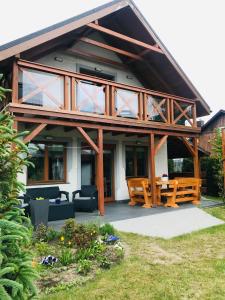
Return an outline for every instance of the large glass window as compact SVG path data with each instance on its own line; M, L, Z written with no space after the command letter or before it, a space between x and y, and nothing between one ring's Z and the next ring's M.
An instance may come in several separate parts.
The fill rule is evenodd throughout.
M65 145L61 144L53 143L51 144L47 143L33 143L29 145L31 157L30 161L35 165L35 167L29 166L28 169L28 183L31 184L36 183L59 182L66 182L66 152Z
M148 152L147 147L139 146L126 146L126 176L129 177L147 177L148 175Z

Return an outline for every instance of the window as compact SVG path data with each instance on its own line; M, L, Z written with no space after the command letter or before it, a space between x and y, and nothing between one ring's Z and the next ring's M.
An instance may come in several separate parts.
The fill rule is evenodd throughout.
M133 146L126 146L126 176L129 177L144 177L148 176L148 152L147 147Z
M89 67L82 67L82 65L79 69L79 72L83 74L94 76L100 78L108 80L115 81L115 75L103 72L97 69L87 68Z
M35 167L29 166L28 169L28 184L42 183L61 182L66 182L66 150L64 144L51 143L33 143L29 145L31 157L30 161L35 165Z

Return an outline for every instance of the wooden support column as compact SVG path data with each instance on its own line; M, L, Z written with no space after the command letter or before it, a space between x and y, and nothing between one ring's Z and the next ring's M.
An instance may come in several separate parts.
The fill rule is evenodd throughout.
M103 216L104 214L104 178L103 159L103 131L102 129L98 129L98 147L99 151L97 154L97 173L98 197L98 206L100 215Z
M19 71L18 66L16 58L13 64L12 81L12 103L18 103L18 89L19 75Z
M151 185L152 201L153 205L156 205L157 201L156 189L155 168L155 142L154 133L151 133L149 136L149 159L150 173Z
M193 154L194 168L194 177L196 178L200 178L199 163L198 148L198 138L194 137L193 140L194 156Z

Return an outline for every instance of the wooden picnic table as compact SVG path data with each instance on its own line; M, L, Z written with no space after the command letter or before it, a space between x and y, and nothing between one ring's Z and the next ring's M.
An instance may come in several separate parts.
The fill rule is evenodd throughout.
M161 200L162 196L169 197L175 196L175 183L177 183L173 180L167 180L165 181L161 180L157 180L156 183L157 202L156 204L160 206L164 205ZM167 206L166 204L165 206Z

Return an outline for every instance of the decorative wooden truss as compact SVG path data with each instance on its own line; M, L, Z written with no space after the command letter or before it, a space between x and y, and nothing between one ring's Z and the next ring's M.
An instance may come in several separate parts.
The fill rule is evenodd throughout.
M119 122L132 122L138 124L153 124L157 122L157 126L164 126L164 128L188 128L197 130L196 119L196 105L195 101L180 97L132 86L78 73L74 73L67 71L21 60L14 64L13 89L13 103L17 104L43 108L58 112L63 111L69 113L77 113L90 116L103 117L105 122L110 118Z

